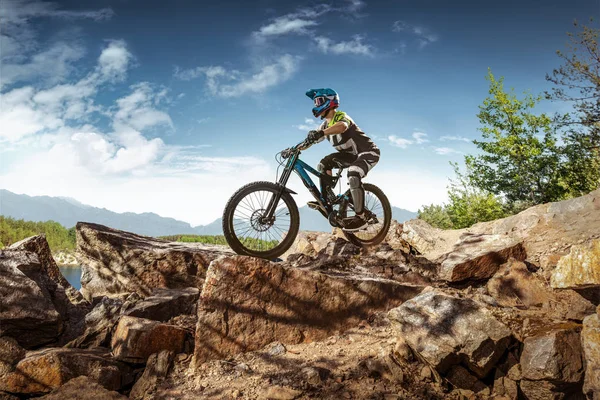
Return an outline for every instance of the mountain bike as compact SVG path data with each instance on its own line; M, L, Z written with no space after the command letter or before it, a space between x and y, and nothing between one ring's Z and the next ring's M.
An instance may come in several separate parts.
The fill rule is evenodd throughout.
M329 222L332 227L341 228L343 218L354 216L354 207L349 188L345 193L335 194L333 190L337 185L343 170L350 166L340 161L336 161L337 173L330 175L319 172L298 158L301 152L314 144L307 139L290 148L276 154L276 159L280 167L284 167L282 174L275 182L260 181L247 184L234 193L226 205L222 219L224 235L231 248L238 254L270 259L276 258L288 250L293 243L299 231L300 220L298 208L292 196L297 193L286 187L292 172L296 172L316 201L308 203L310 207L320 212ZM351 243L363 247L379 244L386 236L390 225L392 213L390 203L381 189L372 184L364 183L365 197L364 205L368 226L361 231L351 232L342 231ZM307 171L327 183L326 188L321 192L308 175Z

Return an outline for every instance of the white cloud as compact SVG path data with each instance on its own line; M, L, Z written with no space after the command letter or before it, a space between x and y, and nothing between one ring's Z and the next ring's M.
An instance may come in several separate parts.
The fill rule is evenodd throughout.
M425 138L428 136L426 133L420 132L414 132L412 135L416 144L421 144L429 141L429 140Z
M174 126L170 117L166 112L155 109L154 105L160 102L162 97L164 97L164 92L155 92L150 84L146 82L143 82L132 86L133 91L131 94L116 101L118 109L114 116L114 125L119 126L128 126L140 131L152 126L163 125Z
M435 42L439 40L438 35L432 33L430 29L422 26L410 24L402 20L398 20L393 23L392 27L392 31L397 32L407 32L415 36L418 42L419 48L423 48L430 44Z
M395 135L391 135L387 137L391 145L396 146L394 147L407 148L410 144L414 143L410 140L399 137Z
M305 118L305 120L303 124L296 125L294 126L300 130L305 131L315 130L319 128L321 124L317 121L309 118Z
M98 60L99 71L105 79L112 81L119 81L123 80L133 58L131 54L127 49L125 42L121 40L110 41L108 46L103 50Z
M443 136L439 138L442 141L461 141L470 143L472 140L465 137L457 136Z
M437 154L441 155L458 154L463 154L459 151L451 148L445 147L441 147L439 148L435 148L434 150Z
M290 34L303 35L311 33L309 28L319 25L315 19L333 10L328 4L323 4L318 6L307 8L301 8L294 12L274 18L268 23L260 27L258 31L253 32L252 36L256 41L260 43L267 39Z
M334 54L338 55L343 54L347 54L362 55L371 57L374 56L375 48L371 45L364 43L364 37L360 35L356 35L349 41L335 42L329 38L321 36L319 36L314 39L319 50L325 54Z
M80 44L73 40L68 43L63 39L52 38L44 43L45 50L35 53L33 52L40 47L36 40L37 33L32 26L34 20L41 18L79 19L84 18L98 21L110 18L113 14L112 10L108 8L99 10L81 11L74 11L60 10L56 3L33 0L5 0L0 3L0 14L2 18L2 28L0 32L0 71L2 78L0 86L7 87L17 82L34 79L41 79L50 84L54 84L63 80L70 73L73 68L72 64L83 56L83 50ZM69 38L77 33L69 32Z
M236 70L228 70L220 66L198 67L186 70L175 69L175 77L184 80L188 80L204 76L206 79L207 88L210 94L226 98L238 97L248 94L260 93L270 88L288 80L297 72L300 58L289 54L285 54L277 59L263 66L253 73L242 73Z

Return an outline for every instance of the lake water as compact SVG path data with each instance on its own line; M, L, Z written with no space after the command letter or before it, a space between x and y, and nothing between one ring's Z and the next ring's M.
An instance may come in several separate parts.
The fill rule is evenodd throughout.
M82 272L81 267L59 267L62 274L65 278L75 289L79 290L81 287L81 276Z

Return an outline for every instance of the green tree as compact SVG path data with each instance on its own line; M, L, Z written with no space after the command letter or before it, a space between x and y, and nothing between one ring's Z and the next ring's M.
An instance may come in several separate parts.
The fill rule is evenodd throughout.
M428 206L423 206L423 208L418 210L418 218L423 220L435 227L443 229L451 229L454 227L446 209L446 206L432 204Z
M573 112L565 115L559 115L556 119L556 125L564 129L563 138L565 144L563 154L565 160L562 167L562 172L570 197L579 196L594 190L600 186L600 51L598 45L600 30L585 25L581 26L575 20L574 27L579 30L575 33L568 33L569 41L565 52L558 50L557 55L565 62L562 66L553 70L552 74L547 74L546 79L554 85L551 91L546 93L547 98L557 101L563 101L573 105Z
M560 168L560 150L556 143L556 133L550 117L545 114L536 115L532 111L535 106L543 98L526 93L523 99L517 98L512 89L509 93L504 89L503 78L497 79L490 70L486 79L490 82L489 97L484 100L477 115L481 123L482 140L475 140L474 144L483 152L478 155L466 155L465 160L468 173L467 177L471 186L486 193L502 197L509 203L523 202L527 206L563 199L566 195L567 191L561 179Z

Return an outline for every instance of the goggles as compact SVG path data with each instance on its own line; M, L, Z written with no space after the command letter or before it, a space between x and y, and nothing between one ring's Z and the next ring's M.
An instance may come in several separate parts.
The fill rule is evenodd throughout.
M319 96L314 99L314 104L316 107L320 107L321 105L325 104L328 99L324 96Z

